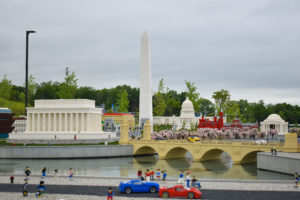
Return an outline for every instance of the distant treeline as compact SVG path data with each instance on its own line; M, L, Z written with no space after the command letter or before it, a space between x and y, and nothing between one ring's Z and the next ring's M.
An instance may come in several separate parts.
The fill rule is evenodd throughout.
M249 102L245 99L237 100L230 99L230 91L222 89L214 92L212 96L214 102L200 96L194 83L189 81L185 81L186 91L179 92L165 88L163 80L161 78L158 89L153 96L153 112L154 116L167 116L180 115L181 105L187 96L193 103L196 114L207 116L212 116L221 111L227 116L229 122L233 119L237 117L244 122L250 122L254 123L263 121L269 114L276 113L280 115L284 120L292 124L300 124L300 107L297 105L292 105L287 103L271 104L265 104L262 99L258 102ZM139 89L127 85L123 85L108 89L106 88L98 90L87 86L78 87L75 72L70 73L68 68L66 68L65 75L65 80L62 82L57 82L47 81L49 82L36 83L34 77L30 75L28 88L29 94L29 105L33 106L35 99L90 99L95 100L97 107L105 103L105 109L111 112L134 112L138 117L139 105ZM20 115L24 114L25 106L24 104L25 100L24 86L16 86L4 75L1 80L0 85L0 107L9 107L16 115Z

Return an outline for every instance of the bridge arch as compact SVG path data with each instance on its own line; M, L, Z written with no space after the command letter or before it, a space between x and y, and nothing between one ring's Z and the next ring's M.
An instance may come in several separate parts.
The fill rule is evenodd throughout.
M252 151L245 154L242 158L240 162L241 164L243 163L247 163L256 162L257 160L257 153L262 151L256 150L254 151Z
M175 147L170 149L166 152L165 159L180 158L185 158L187 153L189 152L193 157L192 152L187 149L183 147Z
M155 148L145 145L147 146L142 146L136 149L134 153L136 155L149 155L149 154L151 155L158 154L158 152Z
M231 155L226 151L220 148L212 148L214 149L210 149L203 153L200 157L200 161L216 160L219 160L221 157L222 153L226 152L231 158L232 159L233 159Z

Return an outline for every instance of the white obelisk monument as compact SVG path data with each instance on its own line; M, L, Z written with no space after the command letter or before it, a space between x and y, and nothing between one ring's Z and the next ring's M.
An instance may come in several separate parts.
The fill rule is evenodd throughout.
M152 102L152 93L151 66L151 59L150 44L148 36L145 30L141 39L141 47L140 68L140 88L139 109L139 120L140 126L148 120L150 120L151 128L153 125Z

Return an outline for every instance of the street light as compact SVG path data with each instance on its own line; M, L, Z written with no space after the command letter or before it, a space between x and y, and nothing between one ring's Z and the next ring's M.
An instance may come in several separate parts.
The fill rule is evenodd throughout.
M25 83L25 114L27 117L27 113L26 109L28 105L28 47L29 35L30 33L34 33L37 31L31 30L27 30L26 33L26 68Z

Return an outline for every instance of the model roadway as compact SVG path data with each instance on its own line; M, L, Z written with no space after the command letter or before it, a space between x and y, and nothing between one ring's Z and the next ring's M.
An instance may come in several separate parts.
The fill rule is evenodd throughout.
M213 200L223 200L227 199L234 200L269 200L267 199L274 200L283 199L287 200L292 199L300 199L300 193L292 191L249 191L227 190L223 190L203 189L201 191L203 195L202 199ZM46 191L47 194L63 194L84 195L105 196L107 190L109 186L88 186L66 185L46 185L47 190ZM118 187L113 186L114 196L119 196L136 198L140 198L144 197L149 198L158 199L159 197L158 193L150 194L152 193L137 193L127 194L118 192ZM0 183L0 192L9 192L22 193L23 184L6 184ZM37 193L37 185L29 185L28 193Z

